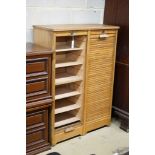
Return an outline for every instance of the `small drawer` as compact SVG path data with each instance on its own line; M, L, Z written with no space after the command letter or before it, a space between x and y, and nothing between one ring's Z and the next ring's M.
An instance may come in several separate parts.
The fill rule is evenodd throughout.
M26 61L26 77L29 78L27 77L32 77L42 75L48 75L49 73L49 66L50 60L48 56L46 57L40 57L34 56L36 57L28 57Z
M33 145L31 144L33 143L37 144L36 143L44 142L47 137L43 137L44 134L45 136L45 128L43 127L41 127L35 130L33 130L29 132L27 132L26 141L27 146Z
M78 126L68 127L62 130L57 132L55 136L56 142L56 143L70 138L75 136L82 135L82 125Z
M26 124L27 128L33 128L37 126L45 126L46 122L47 124L48 114L48 110L41 110L39 111L38 111L27 114L26 120Z
M27 154L34 154L31 152L36 152L40 151L37 149L43 147L44 149L48 149L49 148L48 125L48 109L42 109L44 110L39 110L34 112L28 113L27 112L26 121L26 150Z
M26 81L26 93L27 101L33 99L45 97L49 97L50 95L50 87L49 89L50 82L49 78L46 76L47 77L38 78L34 78Z

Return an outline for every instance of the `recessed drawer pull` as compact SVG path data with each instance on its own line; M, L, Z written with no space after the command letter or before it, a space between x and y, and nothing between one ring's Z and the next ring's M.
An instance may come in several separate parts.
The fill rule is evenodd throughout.
M102 39L108 38L110 36L108 34L102 33L104 34L100 34L99 38Z
M73 127L67 128L63 131L67 133L68 132L70 132L74 130L74 128Z

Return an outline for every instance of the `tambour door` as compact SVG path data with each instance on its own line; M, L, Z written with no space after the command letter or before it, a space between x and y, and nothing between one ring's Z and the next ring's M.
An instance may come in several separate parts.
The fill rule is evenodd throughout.
M86 106L86 125L85 132L95 129L104 125L108 125L110 123L111 113L112 96L113 86L114 65L115 63L115 50L117 34L117 30L96 30L94 31L90 31L90 35L89 44L87 55L87 69L86 86L86 98L85 102Z

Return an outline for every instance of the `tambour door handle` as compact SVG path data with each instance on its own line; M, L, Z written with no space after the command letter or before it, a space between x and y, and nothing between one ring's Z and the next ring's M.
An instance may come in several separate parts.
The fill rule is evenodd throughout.
M101 34L99 36L100 39L104 39L109 37L109 35L105 33Z

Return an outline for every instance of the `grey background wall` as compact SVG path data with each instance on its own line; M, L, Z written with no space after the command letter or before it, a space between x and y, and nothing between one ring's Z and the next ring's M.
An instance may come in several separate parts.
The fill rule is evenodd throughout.
M27 42L32 42L33 38L32 31L32 25L36 25L55 24L102 24L103 22L103 17L105 0L26 0L26 37Z

